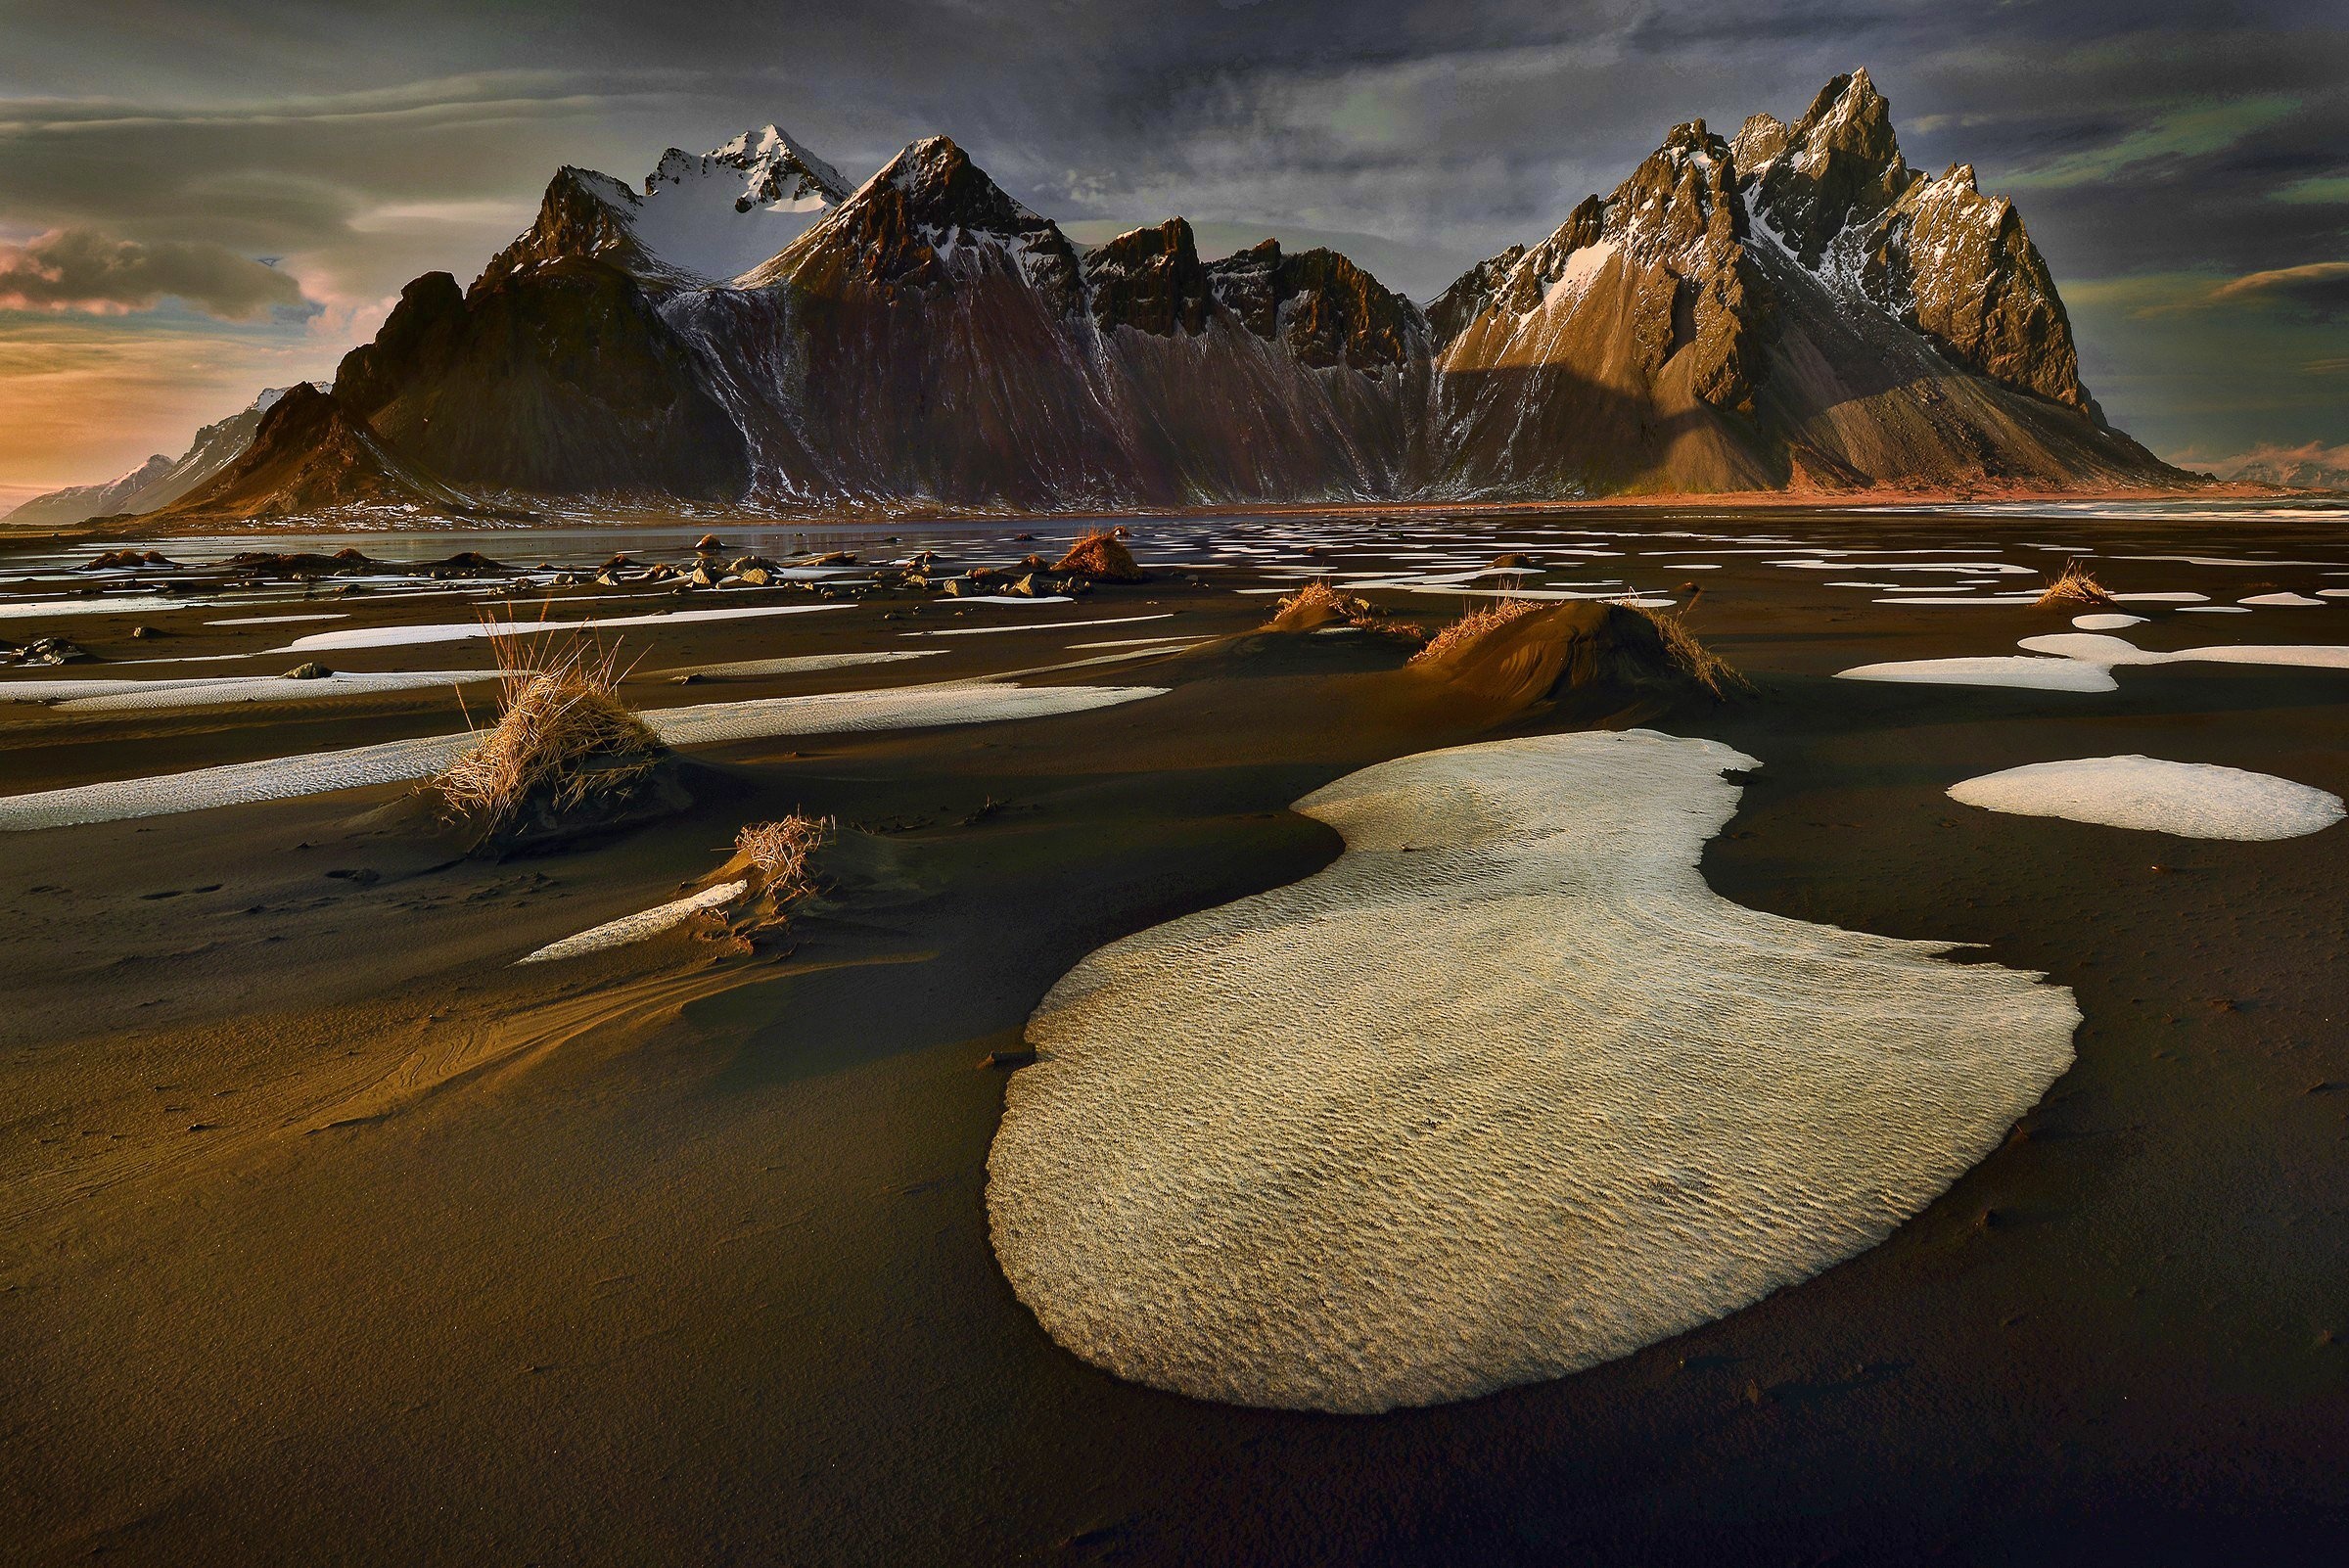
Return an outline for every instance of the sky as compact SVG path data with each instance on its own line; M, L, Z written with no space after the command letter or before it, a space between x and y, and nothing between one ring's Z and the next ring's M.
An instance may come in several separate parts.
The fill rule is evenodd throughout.
M1546 235L1584 195L1612 189L1676 121L1701 116L1727 134L1757 109L1793 119L1829 75L1864 65L1889 100L1909 161L1935 172L1958 161L2016 202L2071 307L2086 379L2115 424L2198 468L2263 450L2349 453L2349 5L2337 0L898 0L882 5L479 0L0 0L0 510L47 487L111 479L276 385L330 376L343 350L371 335L404 281L432 268L469 278L530 218L549 174L568 161L638 182L670 145L700 152L770 120L857 179L918 135L947 133L1012 193L1086 239L1179 212L1212 244L1331 242L1423 301L1475 259Z

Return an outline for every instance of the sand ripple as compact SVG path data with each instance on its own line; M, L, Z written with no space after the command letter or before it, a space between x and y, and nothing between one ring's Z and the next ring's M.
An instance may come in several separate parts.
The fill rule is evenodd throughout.
M1635 731L1509 740L1406 758L1342 778L1297 805L1344 834L1346 853L1307 881L1151 929L1093 953L1053 988L1029 1027L1042 1059L1014 1076L989 1169L993 1245L1013 1287L1058 1343L1118 1375L1204 1399L1359 1412L1454 1400L1585 1368L1726 1314L1875 1244L1992 1150L2071 1061L2072 996L2026 972L1943 961L1944 945L1857 934L1748 910L1711 893L1696 862L1739 799L1723 772L1759 765L1722 744Z

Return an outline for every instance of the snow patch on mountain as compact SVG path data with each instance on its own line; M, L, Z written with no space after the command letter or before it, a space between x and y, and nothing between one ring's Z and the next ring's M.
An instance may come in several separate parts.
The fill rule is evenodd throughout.
M700 157L670 148L647 179L641 198L629 191L624 207L635 239L659 262L699 279L734 279L766 261L845 200L851 188L835 166L806 150L773 124L738 136Z

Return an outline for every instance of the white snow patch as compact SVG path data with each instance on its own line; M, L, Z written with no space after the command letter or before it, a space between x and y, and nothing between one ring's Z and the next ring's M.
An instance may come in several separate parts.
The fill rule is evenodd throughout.
M2117 682L2107 669L2067 658L2037 658L2014 656L1982 656L1872 664L1839 671L1837 678L1874 682L1979 686L2056 691L2101 692L2117 690Z
M2349 669L2349 646L2314 644L2259 645L2215 645L2165 652L2142 650L2119 637L2093 633L2056 633L2023 638L2018 645L2026 651L2052 655L2108 667L2153 665L2195 662Z
M2324 599L2287 591L2261 593L2237 600L2239 605L2259 607L2323 607Z
M273 652L290 653L321 650L404 646L460 641L504 634L523 635L546 632L582 631L594 633L619 628L687 624L847 609L847 605L826 603L736 607L570 621L545 620L474 622L359 627L304 635Z
M2147 618L2116 613L2092 613L2073 617L2071 624L2080 629L2090 631L2113 631L2132 625L2145 623Z
M1893 940L1755 912L1714 895L1696 863L1739 800L1724 771L1760 765L1723 744L1636 730L1512 739L1406 758L1350 775L1296 804L1345 836L1345 853L1308 880L1143 932L1092 953L1053 988L1029 1025L1040 1060L1013 1076L988 1168L991 1239L1011 1286L1056 1342L1118 1376L1208 1400L1358 1413L1445 1402L1572 1373L1721 1316L1876 1244L1993 1149L2070 1062L2078 1013L2067 991L1994 964L1943 962L1947 945Z
M2212 764L2187 763L2131 755L2053 761L2025 765L1961 781L1947 791L1954 800L1986 809L2204 839L2268 842L2303 836L2327 828L2345 815L2343 800L2327 792L2267 774Z
M457 734L215 766L183 772L0 797L0 831L18 831L161 815L428 778L441 770L476 738ZM667 745L683 747L777 736L971 724L1081 712L1165 694L1162 687L1028 687L975 681L677 707L639 715Z
M678 926L699 913L721 906L744 894L750 885L744 880L722 884L642 912L614 920L541 947L516 961L517 965L572 958L646 940Z

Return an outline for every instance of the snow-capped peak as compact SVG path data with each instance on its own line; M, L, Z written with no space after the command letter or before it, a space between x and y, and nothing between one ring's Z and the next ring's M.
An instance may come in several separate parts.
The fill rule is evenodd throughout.
M649 176L630 215L634 238L658 261L690 275L716 280L732 279L767 260L848 196L850 185L833 165L807 150L775 124L744 132L703 156L671 148Z

